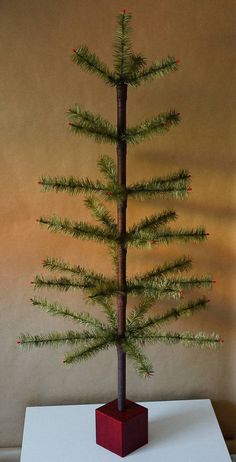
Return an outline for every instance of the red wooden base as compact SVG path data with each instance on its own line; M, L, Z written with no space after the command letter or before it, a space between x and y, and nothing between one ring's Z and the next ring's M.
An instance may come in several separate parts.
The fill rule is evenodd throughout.
M148 409L133 402L126 399L126 407L125 411L119 411L117 405L117 400L114 400L96 409L96 443L103 447L120 456L123 457L134 451L148 442Z

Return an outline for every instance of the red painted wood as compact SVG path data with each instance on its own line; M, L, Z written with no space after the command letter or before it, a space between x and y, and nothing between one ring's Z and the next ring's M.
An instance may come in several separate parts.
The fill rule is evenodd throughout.
M132 401L126 400L126 407L124 411L119 411L118 408L117 400L114 400L96 409L96 443L103 447L120 456L123 457L134 451L148 442L148 409Z

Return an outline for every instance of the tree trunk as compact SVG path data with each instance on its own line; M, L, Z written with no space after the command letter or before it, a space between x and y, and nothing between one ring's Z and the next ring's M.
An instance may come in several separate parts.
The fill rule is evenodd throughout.
M118 249L117 277L118 287L120 291L117 298L118 330L118 335L121 339L125 336L126 324L126 306L127 302L126 287L126 253L127 253L125 240L126 236L126 214L127 200L125 198L117 202L117 222L119 238ZM117 149L117 162L118 184L121 189L126 188L126 141L122 141L122 136L126 131L126 114L127 84L121 84L117 86L117 132L118 136ZM123 350L122 346L118 343L117 347L118 363L118 407L119 411L123 411L125 408L126 390L126 354Z

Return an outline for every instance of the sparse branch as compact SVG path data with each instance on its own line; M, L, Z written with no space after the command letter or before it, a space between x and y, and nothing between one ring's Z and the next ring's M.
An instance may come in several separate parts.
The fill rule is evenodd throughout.
M152 307L156 300L156 297L152 295L147 296L147 295L142 297L138 305L132 311L128 317L127 322L127 324L128 328L132 328L134 326L140 325L140 323L149 309Z
M103 350L107 350L110 346L114 345L116 340L113 335L107 335L107 337L100 339L94 339L94 341L91 341L89 345L85 346L82 346L73 351L66 354L63 362L67 364L73 364L85 360L89 359L93 356L99 352Z
M94 197L90 197L86 199L85 200L85 204L90 210L97 220L107 229L112 233L118 234L117 233L117 227L116 223L114 219L109 211L101 201Z
M138 275L130 279L130 282L145 283L143 282L151 280L155 279L159 279L165 276L170 273L174 273L181 272L191 269L192 265L192 261L190 257L187 257L183 256L171 262L167 262L162 265L155 266L151 271L148 271L140 275Z
M70 289L82 289L86 291L88 291L92 290L95 286L96 285L90 282L82 282L79 280L75 278L60 277L58 278L47 278L42 275L36 275L35 279L31 282L33 283L35 288L39 289L40 288L55 288L61 291L67 291Z
M122 342L122 345L127 354L128 358L130 359L133 364L135 369L138 374L139 375L143 377L149 377L153 375L153 366L149 359L147 357L141 350L137 345L137 342L133 342L132 339L126 339L126 340Z
M115 309L113 307L111 301L106 298L99 300L99 304L102 308L102 309L106 316L108 321L113 329L117 330L117 313Z
M138 336L134 336L138 341L142 340L144 344L149 343L153 344L157 342L165 343L170 345L179 343L186 347L196 347L198 346L202 348L206 347L211 348L215 348L219 347L222 341L218 335L214 333L208 334L200 332L196 334L189 332L175 333L177 332L167 332L165 333L161 332L156 333L149 333L144 335L143 333Z
M70 319L82 325L84 325L93 329L96 329L97 333L99 331L105 332L108 327L92 316L88 313L84 312L76 313L71 311L66 307L56 302L51 303L44 299L35 297L31 299L33 305L41 310L46 312L52 315L60 316L65 318Z
M117 139L117 132L115 127L111 123L104 119L100 115L96 115L87 110L83 110L80 106L75 106L74 108L70 108L68 112L69 117L71 129L76 133L85 134L94 138L100 142L102 141L112 143L116 143Z
M99 59L95 53L90 52L87 46L83 45L73 50L72 60L82 68L90 72L95 74L102 79L106 83L112 86L116 86L116 78L114 73L110 72L106 64L105 64Z
M33 335L26 333L21 333L19 342L22 347L30 348L33 347L39 347L48 346L57 347L64 344L76 344L81 342L86 344L86 343L94 340L102 342L101 341L102 338L104 342L104 336L100 335L100 336L96 334L89 331L77 332L69 330L63 333L56 332L52 332L48 334L43 334Z
M144 180L131 184L127 189L127 196L136 199L144 200L148 198L165 197L184 198L188 196L191 176L187 170L179 170L181 171L172 174L165 177L154 177L149 180Z
M116 165L112 158L110 156L104 155L102 156L101 156L98 162L98 166L100 171L105 177L107 180L113 184L117 185L117 170Z
M145 330L152 328L159 328L163 324L170 321L177 320L182 317L187 317L201 310L206 309L207 305L209 301L206 297L202 297L195 301L190 301L186 304L181 304L180 306L171 309L165 312L164 314L151 317L148 318L143 321L143 317L136 312L137 314L134 324L133 322L129 324L131 332L133 330L138 334L142 332L145 334ZM142 321L142 322L137 323L137 321Z
M153 119L147 120L140 124L132 128L128 128L124 137L127 143L134 144L140 143L144 140L151 137L156 134L164 134L169 130L171 126L177 125L180 121L180 115L173 110L159 115Z
M47 257L43 262L43 266L49 270L52 271L61 271L71 273L75 275L80 278L80 279L89 281L92 283L101 282L99 281L107 282L110 280L101 273L98 273L91 270L86 269L78 265L71 265L63 260L61 259L51 257Z
M176 219L177 219L177 215L175 211L171 210L165 210L159 214L154 214L149 217L146 217L139 222L140 223L135 224L128 230L127 234L127 238L130 239L141 231L148 230L154 231L160 227Z
M143 82L149 80L162 77L170 73L177 71L179 67L179 61L171 56L166 57L168 58L163 59L152 64L148 67L144 67L141 71L132 74L126 79L126 83L133 86L138 86Z
M174 230L167 228L155 231L150 230L146 231L143 231L136 235L129 236L127 240L128 245L133 247L140 248L150 247L161 244L168 244L174 241L178 241L187 242L187 241L198 242L205 240L207 237L208 233L206 233L204 228L200 227L198 228L189 230L185 229Z
M114 60L114 67L120 81L124 83L126 76L129 72L132 58L131 43L130 39L131 25L130 26L131 18L131 14L125 12L121 12L117 17L117 21L116 38L114 46L114 54L113 52Z
M79 222L71 221L67 219L61 219L55 216L46 218L42 216L39 220L40 224L46 225L49 231L56 232L62 232L71 236L77 238L84 240L94 240L99 242L108 243L116 242L117 238L114 232L112 233L98 226L91 225L87 223L83 222Z
M72 176L67 178L62 176L58 176L52 177L41 176L40 179L39 184L41 184L43 191L49 191L53 190L57 192L65 191L73 195L75 194L88 193L97 193L103 194L110 190L102 183L98 180L94 182L87 178L83 179L79 179Z

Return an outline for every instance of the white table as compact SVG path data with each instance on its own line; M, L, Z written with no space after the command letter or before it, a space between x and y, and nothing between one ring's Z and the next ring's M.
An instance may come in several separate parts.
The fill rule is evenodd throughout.
M210 400L187 400L181 401L147 402L141 404L149 408L149 443L126 457L128 462L231 462L225 443L211 404ZM95 437L94 410L101 405L83 405L53 406L41 407L29 407L26 411L21 458L21 462L117 462L123 459L95 444Z

